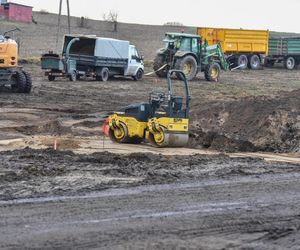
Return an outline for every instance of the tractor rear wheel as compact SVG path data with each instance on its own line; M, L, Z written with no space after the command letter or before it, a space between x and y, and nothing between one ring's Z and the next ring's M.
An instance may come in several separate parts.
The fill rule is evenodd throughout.
M296 65L294 57L287 57L284 61L284 66L286 69L291 70L295 68L295 63Z
M165 61L164 63L163 56L159 54L155 57L153 65L153 69L158 77L167 77L168 68L167 64L164 68L163 66L167 63Z
M25 88L24 89L24 93L29 93L31 92L32 84L32 80L30 74L24 71L22 71L25 76L26 80Z
M16 71L14 75L12 77L12 81L11 88L14 93L24 93L26 85L26 78L22 71Z
M217 82L219 79L221 73L221 69L219 64L215 62L213 62L206 66L204 73L205 77L205 79L208 81L212 81Z
M248 59L246 55L242 54L243 55L239 55L236 60L236 67L240 67L238 68L243 70L247 68L248 63Z
M253 69L251 70L255 70L259 69L261 61L260 60L259 56L255 54L253 56L252 54L249 58L248 63L248 68Z
M182 58L177 59L175 66L175 69L183 71L184 75L185 74L188 81L194 79L197 73L197 62L195 58L193 56L189 55ZM176 74L177 78L181 80L182 80L182 75L180 74Z

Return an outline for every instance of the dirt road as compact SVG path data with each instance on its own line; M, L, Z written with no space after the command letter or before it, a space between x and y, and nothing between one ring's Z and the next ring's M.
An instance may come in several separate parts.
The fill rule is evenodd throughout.
M1 220L0 225L0 249L22 249L26 248L61 249L158 249L299 249L300 243L299 239L300 219L299 209L300 203L300 172L296 173L257 175L250 176L212 179L199 182L194 182L147 186L119 189L111 189L101 192L96 192L73 196L62 196L4 201L0 201Z

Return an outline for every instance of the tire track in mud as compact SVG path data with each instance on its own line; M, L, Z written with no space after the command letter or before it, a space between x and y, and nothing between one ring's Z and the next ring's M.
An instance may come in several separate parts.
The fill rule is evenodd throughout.
M299 244L299 233L300 217L298 209L300 204L299 193L299 174L272 174L258 178L254 176L221 180L219 179L203 182L146 186L126 189L114 189L92 194L65 199L50 200L43 202L30 202L10 204L0 204L0 210L2 217L0 224L0 247L12 246L15 248L35 246L41 246L65 248L86 246L100 248L114 248L130 244L134 250L143 242L160 242L162 246L168 246L170 240L187 247L195 247L216 246L216 240L222 238L222 246L233 244L238 247L250 247L268 249L277 249L273 246L289 247ZM204 236L207 240L206 244L201 240ZM75 240L70 241L70 237Z

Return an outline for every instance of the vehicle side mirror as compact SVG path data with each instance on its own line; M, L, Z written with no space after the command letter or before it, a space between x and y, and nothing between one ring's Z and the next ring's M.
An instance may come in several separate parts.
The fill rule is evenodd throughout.
M144 60L144 56L142 54L140 57L140 60Z

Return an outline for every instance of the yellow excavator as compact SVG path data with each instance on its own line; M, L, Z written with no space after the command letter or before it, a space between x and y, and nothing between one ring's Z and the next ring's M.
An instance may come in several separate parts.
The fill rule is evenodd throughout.
M108 117L108 133L111 140L118 143L140 143L143 141L149 141L154 147L182 147L187 145L189 136L189 116L190 100L191 100L188 83L185 75L182 71L176 70L170 70L167 74L168 91L167 95L162 92L151 92L149 98L149 102L130 105L115 113ZM173 74L177 76L179 73L182 77L181 78L184 85L185 95L179 96L173 94L173 86L171 78Z
M16 30L20 30L17 28L6 32L2 35L0 35L0 87L8 86L9 85L12 91L16 93L30 93L32 85L32 82L30 74L23 70L22 67L18 66L18 45L15 40L11 39L7 34Z

